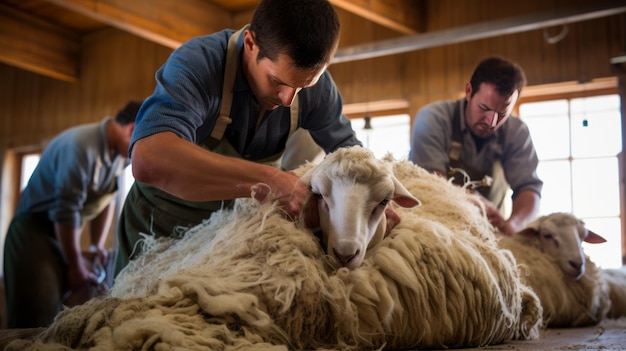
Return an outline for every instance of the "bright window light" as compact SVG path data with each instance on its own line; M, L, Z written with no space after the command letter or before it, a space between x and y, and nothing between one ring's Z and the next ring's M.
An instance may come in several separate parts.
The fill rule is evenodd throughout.
M607 243L599 244L583 244L584 250L595 263L604 268L614 268L622 266L622 243L620 212L618 155L622 145L619 94L602 96L521 104L520 109L520 117L528 124L540 161L537 173L544 182L541 201L540 216L555 212L567 212L572 213L585 222L588 228L607 239Z
M363 146L371 150L377 158L382 158L390 152L395 159L408 159L410 144L410 116L405 114L403 115L396 115L370 118L369 123L370 128L366 128L365 118L351 119L352 127L355 131L358 139L363 143Z
M21 192L25 188L40 159L40 154L27 154L22 157L21 171L20 190Z

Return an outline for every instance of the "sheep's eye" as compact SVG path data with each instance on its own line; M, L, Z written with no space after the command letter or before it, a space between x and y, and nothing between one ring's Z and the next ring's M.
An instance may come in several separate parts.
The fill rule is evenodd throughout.
M555 235L549 234L543 234L544 241L545 240L549 240L553 243L556 248L559 248L559 243L554 236Z
M318 200L324 199L323 198L323 196L319 193L313 193L313 196Z
M375 214L376 212L377 211L385 209L390 200L389 199L385 199L380 202L379 202L377 206L373 208L372 214Z

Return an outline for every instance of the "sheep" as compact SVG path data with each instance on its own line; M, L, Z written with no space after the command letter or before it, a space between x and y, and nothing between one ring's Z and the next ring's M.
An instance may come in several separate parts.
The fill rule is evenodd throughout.
M343 266L353 269L360 266L368 248L378 244L390 230L401 220L388 205L391 200L403 208L412 208L420 204L419 200L409 193L393 174L388 164L376 159L371 151L357 146L352 148L349 152L336 152L330 154L316 166L311 168L301 177L301 181L309 185L317 200L320 227L323 242L332 265L338 267Z
M582 241L597 243L605 241L602 237L584 227L584 223L570 213L557 212L536 219L513 236L500 236L499 246L512 252L521 268L526 274L522 275L523 279L538 295L543 308L543 318L547 327L573 327L593 325L606 317L610 304L608 285L601 275L601 270L585 255L581 245Z
M410 195L419 194L421 207L395 209L401 220L384 239L368 249L361 265L352 269L345 266L333 270L325 261L326 253L310 229L286 219L275 204L236 200L235 208L215 212L203 223L191 229L180 239L146 236L144 252L121 272L107 295L62 312L48 329L34 340L9 349L117 349L126 348L204 350L208 349L241 350L334 349L431 348L474 347L500 343L508 340L538 338L543 313L537 296L522 282L511 251L499 249L492 227L461 189L407 161L384 160ZM359 153L356 149L340 149L340 154Z
M615 319L615 318L626 317L626 266L622 266L621 268L606 268L601 270L602 278L606 281L609 286L611 305L607 317Z
M527 243L538 244L538 248L556 259L564 274L577 281L585 272L586 259L582 246L582 242L594 243L602 243L607 241L604 238L592 231L586 228L584 222L569 213L557 212L535 219L528 224L518 233L523 236L529 236L538 239L530 241Z

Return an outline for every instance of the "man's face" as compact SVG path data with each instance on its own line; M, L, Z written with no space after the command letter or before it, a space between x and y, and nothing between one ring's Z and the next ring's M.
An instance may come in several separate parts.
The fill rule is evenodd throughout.
M263 58L257 61L258 52L258 48L250 31L246 31L244 38L244 71L249 84L261 108L268 110L272 110L277 108L282 105L287 107L291 105L298 92L304 88L310 87L316 84L326 67L316 70L301 70L295 67L291 58L284 54L280 54L275 62L267 58Z
M465 112L465 121L467 126L474 135L481 138L486 138L493 134L508 118L512 112L519 96L519 91L516 90L510 97L504 97L499 94L493 84L487 83L482 83L479 89L472 98L472 90L471 83L466 84L466 94L467 106Z

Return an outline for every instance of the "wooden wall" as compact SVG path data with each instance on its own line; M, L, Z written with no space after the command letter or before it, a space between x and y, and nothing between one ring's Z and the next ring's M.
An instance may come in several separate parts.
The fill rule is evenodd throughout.
M626 54L626 15L622 14L567 25L568 34L560 41L554 44L546 43L542 29L439 47L403 54L331 65L329 69L336 81L346 103L352 103L403 98L409 101L409 114L414 116L420 107L433 100L453 98L463 94L465 84L477 63L483 58L492 55L502 56L517 62L524 68L529 85L538 85L572 81L586 82L599 78L616 76L609 59ZM483 0L477 8L474 1L442 0L429 2L428 31L436 31L449 26L457 27L480 21L492 20L497 12L506 10L501 17L514 16L523 7L525 12L546 11L545 7L539 7L537 1L507 2ZM342 37L346 43L358 42L357 37L365 35L382 41L394 35L389 30L352 16L342 16L343 28L359 28L358 32L344 30ZM546 30L549 36L556 36L563 27L557 26ZM558 1L543 1L557 5ZM490 8L498 10L489 13Z
M0 88L3 92L0 97L0 148L11 148L37 144L44 142L66 128L78 124L97 121L108 115L114 115L130 99L142 99L151 93L154 87L154 75L156 70L170 54L171 50L114 29L108 29L84 37L79 82L72 83L49 78L5 65L0 65Z
M569 81L586 81L616 75L609 63L609 58L626 54L625 34L626 14L568 24L569 33L563 40L555 44L545 43L542 30L536 30L373 59L333 64L329 69L336 81L346 105L371 101L392 100L407 100L406 112L413 116L422 105L434 100L459 97L477 62L488 55L500 55L516 61L524 67L530 85L536 85ZM96 121L115 112L131 99L142 99L151 93L154 87L154 73L171 53L170 49L113 28L86 35L82 41L80 73L78 82L70 83L49 78L0 63L0 154L4 162L15 157L7 151L40 146L61 131L73 125ZM531 12L584 2L590 0L533 0L510 2L491 0L427 0L426 29L430 31L516 15L521 12ZM342 25L341 47L397 37L397 33L338 9ZM0 205L0 216L5 218L17 195L3 187ZM14 174L14 170L2 169L3 184ZM238 28L246 20L234 15L233 28ZM558 27L548 29L552 36L562 28ZM5 231L4 225L0 222L0 230Z
M367 60L348 62L331 65L329 69L336 81L346 104L395 99L410 100L410 114L414 115L422 105L433 100L459 96L477 61L489 55L500 55L516 61L524 67L530 85L535 85L567 81L587 81L597 78L614 76L609 58L626 54L625 34L626 14L570 24L568 36L556 44L546 44L541 30L508 35ZM149 95L154 86L154 73L172 50L114 29L108 29L84 37L79 81L75 83L64 82L0 64L0 145L0 150L41 143L71 125L98 120L108 114L112 114L129 99L139 99ZM430 0L427 5L428 31L497 18L495 13L503 11L501 16L512 16L523 7L527 11L539 11L539 3L553 3L556 7L560 1L551 0L518 2L502 6L501 1L481 0L478 8L474 0ZM342 25L342 46L393 38L397 33L338 9ZM559 32L560 26L548 30L553 34ZM499 11L488 12L493 7Z
M109 29L86 36L83 40L83 46L79 81L72 83L53 79L6 65L0 63L0 153L2 186L0 192L0 234L3 239L19 197L19 171L16 167L20 161L20 153L28 151L41 151L45 143L63 130L78 124L96 122L109 115L113 116L131 99L143 99L151 93L154 88L154 73L171 53L170 49L164 47L114 29Z

